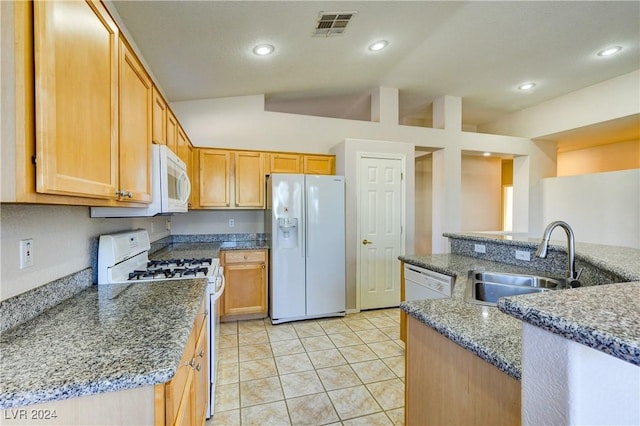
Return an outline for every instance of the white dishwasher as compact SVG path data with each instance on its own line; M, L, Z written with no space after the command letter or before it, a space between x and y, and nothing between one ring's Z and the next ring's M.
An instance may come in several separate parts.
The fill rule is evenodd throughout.
M446 275L409 264L405 264L404 269L405 291L405 301L415 300L434 299L447 298L451 297L454 280L454 278Z

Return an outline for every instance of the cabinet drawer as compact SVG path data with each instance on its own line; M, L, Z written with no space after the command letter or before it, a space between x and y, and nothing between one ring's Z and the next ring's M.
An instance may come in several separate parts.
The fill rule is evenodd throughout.
M224 263L227 264L235 263L258 262L266 262L266 250L247 251L243 250L239 250L237 251L226 251L224 254Z

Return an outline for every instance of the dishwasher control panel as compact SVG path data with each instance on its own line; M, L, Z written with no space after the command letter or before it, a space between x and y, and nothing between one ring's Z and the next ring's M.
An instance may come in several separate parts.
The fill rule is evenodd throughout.
M454 283L454 277L446 275L423 268L408 264L404 265L405 292L406 300L426 299L430 299L451 297Z

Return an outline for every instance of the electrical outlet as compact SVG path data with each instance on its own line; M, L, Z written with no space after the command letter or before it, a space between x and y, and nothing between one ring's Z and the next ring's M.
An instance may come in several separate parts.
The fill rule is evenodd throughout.
M519 260L528 261L530 261L530 252L525 250L516 250L515 253L515 258Z
M34 254L33 250L34 244L33 239L26 239L20 241L20 268L23 269L34 265Z
M474 251L478 253L486 253L486 245L482 244L475 244L474 247Z
M154 232L154 224L153 220L150 224L150 233L153 234Z
M168 220L166 222L166 230L169 231L171 230L171 222L172 221Z
M235 226L235 220L233 219L229 219L228 224L229 227L231 228Z

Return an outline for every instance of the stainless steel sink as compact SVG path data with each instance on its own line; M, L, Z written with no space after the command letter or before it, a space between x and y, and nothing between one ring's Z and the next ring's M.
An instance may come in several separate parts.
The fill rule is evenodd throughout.
M499 298L509 296L513 296L562 289L566 287L563 279L554 279L540 276L480 271L470 271L469 273L465 297L468 302L485 305L495 306Z

